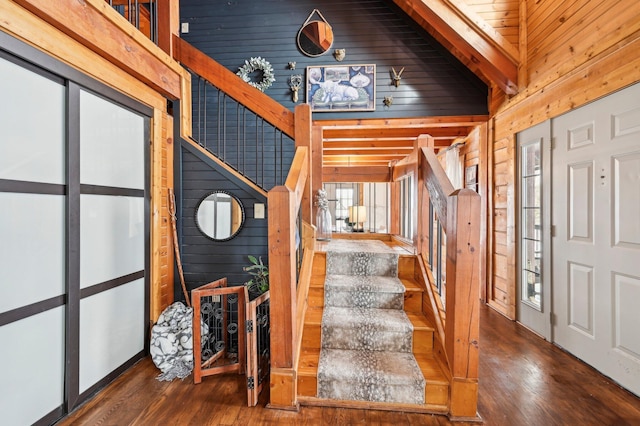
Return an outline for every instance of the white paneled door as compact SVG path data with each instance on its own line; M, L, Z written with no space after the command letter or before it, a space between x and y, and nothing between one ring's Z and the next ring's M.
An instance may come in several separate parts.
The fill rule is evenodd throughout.
M553 310L555 314L553 333L555 342L636 394L640 395L640 128L640 85L636 85L555 119L552 124L555 147L552 154L552 220L556 230L552 242L553 264Z

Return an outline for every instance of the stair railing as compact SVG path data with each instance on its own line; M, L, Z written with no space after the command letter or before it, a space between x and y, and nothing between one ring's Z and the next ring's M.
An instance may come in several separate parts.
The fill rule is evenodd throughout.
M232 72L179 37L174 37L174 58L191 71L190 103L186 98L181 106L185 111L183 115L183 126L188 128L190 136L201 146L258 186L266 190L285 182L295 150L295 114L259 90L247 84ZM190 117L189 123L185 123L185 117Z
M111 6L134 26L148 37L152 41L157 44L158 42L158 0L104 0Z
M451 379L450 404L450 417L454 419L466 419L477 418L479 320L480 256L480 197L476 192L469 189L461 189L455 190L447 177L432 148L423 146L419 151L419 162L420 182L424 182L429 198L420 200L422 208L433 212L438 219L446 236L446 285L444 289L446 318L441 318L444 325L444 347ZM420 229L419 242L428 239L428 229ZM439 300L434 304L435 316L442 313L438 306ZM434 249L433 241L429 241L429 251ZM429 292L432 296L438 299L437 292Z

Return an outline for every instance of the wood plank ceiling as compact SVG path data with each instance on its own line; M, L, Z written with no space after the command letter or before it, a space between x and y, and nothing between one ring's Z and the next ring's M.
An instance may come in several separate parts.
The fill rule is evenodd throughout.
M474 127L488 120L489 116L458 116L454 117L430 117L426 118L314 121L314 125L322 134L323 167L328 170L344 167L362 167L389 166L407 156L413 149L417 136L427 133L435 138L436 151L449 146L457 139L466 137ZM392 0L489 86L497 87L509 95L517 93L519 52L509 41L478 15L461 0ZM331 179L325 175L325 180Z
M436 151L449 146L454 140L466 137L474 127L488 120L488 116L456 116L454 117L439 117L396 119L345 120L327 121L314 121L314 126L319 127L322 133L323 151L323 166L328 167L361 166L389 166L410 154L413 150L418 136L424 134L429 134L435 138Z

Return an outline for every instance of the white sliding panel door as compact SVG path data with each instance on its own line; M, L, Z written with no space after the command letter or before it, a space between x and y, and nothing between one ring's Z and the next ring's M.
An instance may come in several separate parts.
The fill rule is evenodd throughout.
M64 81L43 71L26 68L19 62L0 56L0 91L7 107L0 112L0 365L4 366L0 379L0 422L4 425L27 425L44 418L54 420L61 415L64 402L65 352L65 216L65 122L66 118Z
M80 90L80 121L79 142L80 164L80 296L79 392L86 392L119 367L143 351L145 343L145 289L144 282L146 251L145 240L145 145L148 140L148 119L121 106L87 91Z
M148 347L147 334L149 311L149 201L149 147L152 110L0 31L0 86L5 108L0 109L0 362L4 369L0 377L0 424L10 426L53 424L143 356Z

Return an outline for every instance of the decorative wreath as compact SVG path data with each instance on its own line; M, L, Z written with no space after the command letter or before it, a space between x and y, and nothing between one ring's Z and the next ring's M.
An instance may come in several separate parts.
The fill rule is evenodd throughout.
M245 60L245 64L240 68L236 74L241 77L243 81L263 92L270 87L275 80L273 67L271 65L268 61L260 57L253 57L248 60ZM258 70L262 71L262 80L258 82L252 81L249 75Z

